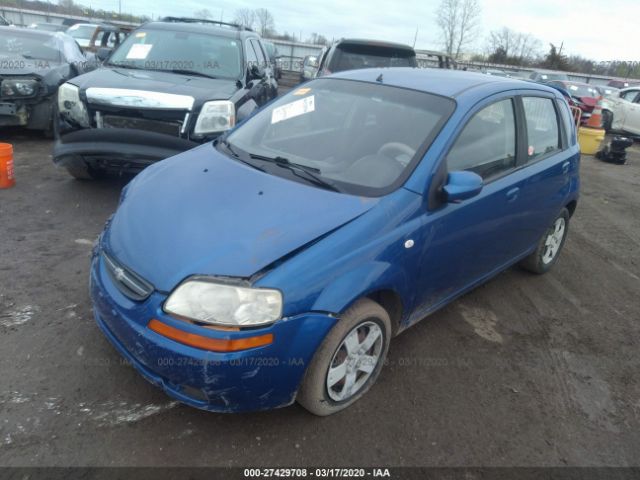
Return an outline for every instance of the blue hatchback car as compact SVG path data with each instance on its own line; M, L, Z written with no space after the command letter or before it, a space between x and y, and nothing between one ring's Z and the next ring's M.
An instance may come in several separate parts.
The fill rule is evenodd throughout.
M379 375L392 337L472 288L517 262L534 273L546 273L558 259L579 196L579 149L570 110L558 91L541 85L471 73L429 69L394 68L350 71L308 82L270 104L217 140L153 165L136 177L123 191L119 207L102 234L93 255L90 284L96 320L106 336L146 379L163 388L170 396L195 407L223 413L279 408L297 401L315 415L329 415L351 405L369 389Z

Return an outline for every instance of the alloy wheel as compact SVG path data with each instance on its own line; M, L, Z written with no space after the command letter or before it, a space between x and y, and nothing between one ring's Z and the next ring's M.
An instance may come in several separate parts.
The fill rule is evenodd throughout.
M345 401L357 393L365 384L375 370L380 360L384 342L382 329L375 322L366 321L353 328L345 337L333 356L327 373L326 384L327 392L330 398L337 402Z

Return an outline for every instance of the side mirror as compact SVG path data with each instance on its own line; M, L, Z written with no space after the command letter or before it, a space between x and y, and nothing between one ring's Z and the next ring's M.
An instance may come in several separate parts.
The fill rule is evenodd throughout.
M263 78L264 78L264 72L258 65L254 64L252 64L249 69L249 74L250 80L259 80Z
M102 47L98 49L96 53L96 57L101 61L105 61L110 55L113 49L111 48L106 47Z
M455 171L448 174L447 182L443 189L446 201L450 203L457 203L475 196L479 194L483 187L483 181L482 177L475 173L467 171Z

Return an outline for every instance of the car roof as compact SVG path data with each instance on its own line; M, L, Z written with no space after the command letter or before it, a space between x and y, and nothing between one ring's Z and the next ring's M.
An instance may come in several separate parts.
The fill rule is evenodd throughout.
M517 89L539 90L556 95L558 91L544 85L513 78L492 76L481 73L455 70L428 68L397 67L395 68L376 68L344 71L330 75L331 78L340 78L375 83L382 74L382 84L417 90L442 96L454 98L459 96L465 92L482 87L484 96L503 91Z
M371 46L375 46L388 48L392 48L404 50L414 51L413 48L405 44L374 40L364 39L354 39L344 38L334 42L336 46L347 44L354 45Z
M233 38L239 38L247 36L258 37L256 33L250 30L245 30L228 27L227 26L204 23L171 21L166 22L160 21L154 21L143 24L140 28L173 31L178 31L208 34Z

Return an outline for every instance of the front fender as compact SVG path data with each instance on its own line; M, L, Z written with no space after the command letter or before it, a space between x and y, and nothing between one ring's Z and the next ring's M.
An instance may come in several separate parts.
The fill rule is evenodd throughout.
M337 313L342 312L358 299L382 290L388 290L393 291L400 296L404 307L407 307L412 295L406 271L398 266L387 262L374 261L363 265L336 279L325 288L314 303L313 310ZM404 312L408 310L403 307Z

